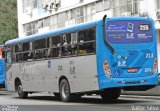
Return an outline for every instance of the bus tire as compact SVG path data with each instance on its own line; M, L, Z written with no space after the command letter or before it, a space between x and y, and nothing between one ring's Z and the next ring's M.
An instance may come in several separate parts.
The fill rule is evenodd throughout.
M24 99L26 99L28 96L28 92L24 92L23 90L23 86L22 86L21 82L18 82L17 87L17 91L19 98Z
M59 88L60 92L60 97L63 102L67 102L71 101L72 95L71 93L69 84L67 80L65 79L63 79L60 83L60 90Z
M118 99L121 93L121 89L117 88L112 88L114 89L105 89L101 92L100 96L101 96L103 101L113 101Z

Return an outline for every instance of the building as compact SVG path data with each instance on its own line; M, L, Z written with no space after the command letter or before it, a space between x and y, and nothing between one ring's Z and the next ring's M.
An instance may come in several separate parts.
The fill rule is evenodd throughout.
M59 28L70 26L81 23L91 21L102 18L105 13L108 17L121 16L148 16L147 10L144 8L148 7L146 3L148 3L145 1L151 1L149 0L17 0L18 4L18 14L19 32L19 36L22 37L45 32Z
M42 33L60 28L66 27L86 22L91 21L97 20L102 18L105 13L108 17L125 16L137 16L148 17L152 17L155 22L157 33L158 52L160 56L160 53L160 22L160 0L17 0L18 6L18 21L19 37L23 37L31 35L36 34ZM159 58L159 62L160 64L160 60ZM160 66L159 64L159 68L160 70Z

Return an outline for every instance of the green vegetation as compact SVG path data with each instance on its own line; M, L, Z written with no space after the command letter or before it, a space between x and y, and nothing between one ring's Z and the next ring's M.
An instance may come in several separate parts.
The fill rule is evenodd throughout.
M0 0L0 44L4 44L7 40L12 39L18 37L18 27L17 23L18 25L17 14L17 3L16 1L18 0Z

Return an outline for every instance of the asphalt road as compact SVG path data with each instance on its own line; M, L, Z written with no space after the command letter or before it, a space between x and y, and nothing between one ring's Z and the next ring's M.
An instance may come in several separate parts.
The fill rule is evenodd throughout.
M47 93L42 93L32 94L26 99L19 99L16 93L11 93L3 91L1 92L0 93L0 111L159 111L160 109L160 97L158 96L147 96L127 95L122 95L117 101L107 102L103 102L99 96L85 96L80 99L80 100L68 103L61 102L60 100L54 97L54 95Z

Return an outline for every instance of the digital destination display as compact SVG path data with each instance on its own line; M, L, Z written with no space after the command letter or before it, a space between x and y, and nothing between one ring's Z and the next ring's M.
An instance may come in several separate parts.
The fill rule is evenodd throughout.
M115 44L121 44L138 43L143 43L152 42L153 38L152 36L151 23L148 21L139 21L133 20L135 21L129 21L131 20L126 21L122 20L124 21L111 21L107 22L106 27L106 33L107 39L110 43Z

